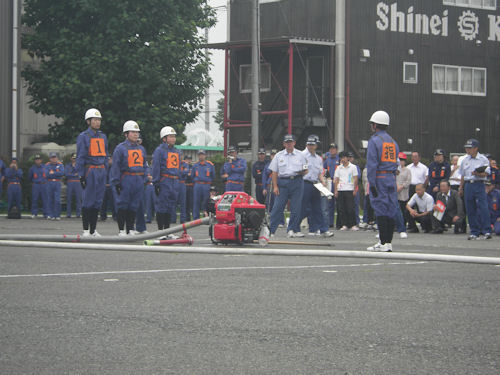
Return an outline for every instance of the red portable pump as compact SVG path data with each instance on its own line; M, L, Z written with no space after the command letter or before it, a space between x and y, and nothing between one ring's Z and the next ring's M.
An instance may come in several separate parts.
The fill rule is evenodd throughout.
M243 192L230 191L224 193L215 206L215 217L210 226L209 232L213 243L249 243L259 238L259 234L262 226L267 224L265 205L259 203L249 195Z

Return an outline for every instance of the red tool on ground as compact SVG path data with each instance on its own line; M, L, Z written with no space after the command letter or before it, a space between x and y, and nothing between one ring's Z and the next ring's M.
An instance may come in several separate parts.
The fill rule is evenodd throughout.
M174 239L163 239L149 240L145 240L144 243L146 245L166 245L183 244L187 244L192 245L193 243L193 238L185 232L184 232L181 237Z
M209 231L210 236L213 243L222 243L226 244L233 243L241 244L245 243L249 243L259 239L259 234L263 226L267 228L266 209L265 205L261 204L249 195L243 192L228 191L224 193L215 206L215 217L210 224Z

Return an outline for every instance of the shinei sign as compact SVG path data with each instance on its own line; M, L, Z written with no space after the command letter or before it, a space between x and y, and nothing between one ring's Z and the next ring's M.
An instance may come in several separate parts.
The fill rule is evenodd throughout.
M427 15L416 12L413 6L409 7L406 12L399 10L397 2L390 5L383 2L379 2L376 7L376 11L377 17L376 26L378 30L414 34L430 35L448 37L449 33L449 27L456 26L461 37L465 40L472 41L476 39L479 33L480 21L479 17L471 10L463 10L457 20L451 20L449 17L449 12L447 8L440 14ZM489 26L487 39L490 41L500 41L500 16L490 14L488 17Z

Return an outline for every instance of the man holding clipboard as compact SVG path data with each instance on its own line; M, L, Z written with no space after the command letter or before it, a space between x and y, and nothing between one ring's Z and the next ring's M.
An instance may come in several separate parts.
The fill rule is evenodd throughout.
M487 179L487 176L490 172L489 162L487 158L478 152L479 145L479 141L475 139L469 139L464 146L467 155L463 160L460 167L461 181L459 191L460 195L464 195L467 215L471 233L467 240L475 240L480 239L480 234L484 234L484 239L491 239L491 229L489 224L487 200L484 183Z

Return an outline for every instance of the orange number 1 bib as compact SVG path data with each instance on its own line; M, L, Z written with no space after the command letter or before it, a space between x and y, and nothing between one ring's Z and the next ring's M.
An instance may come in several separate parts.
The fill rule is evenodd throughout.
M92 156L106 156L105 149L104 139L100 138L90 138L90 142L89 155Z

